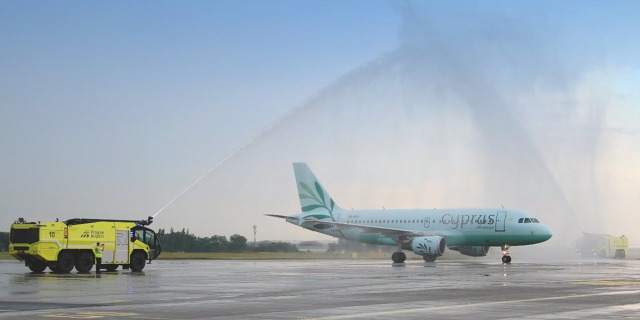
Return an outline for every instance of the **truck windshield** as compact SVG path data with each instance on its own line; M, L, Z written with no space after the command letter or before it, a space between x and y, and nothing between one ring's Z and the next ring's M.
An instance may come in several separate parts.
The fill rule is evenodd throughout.
M132 229L132 241L138 240L144 243L149 246L149 259L152 260L159 256L161 249L160 245L159 240L154 231L145 227L137 226Z

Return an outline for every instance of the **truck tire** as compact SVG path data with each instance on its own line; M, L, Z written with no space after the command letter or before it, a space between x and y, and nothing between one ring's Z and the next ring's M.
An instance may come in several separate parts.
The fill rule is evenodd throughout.
M139 251L135 251L131 254L130 259L130 269L133 271L137 272L141 271L145 267L146 259L145 255L141 252Z
M83 252L78 255L78 256L75 262L75 267L78 272L88 272L93 268L94 264L94 255L88 252Z
M49 262L48 265L49 269L53 272L56 273L58 272L57 265L57 261L52 261L54 262Z
M31 271L35 273L41 273L46 269L47 265L45 262L39 260L35 260L31 262L29 266L28 266Z
M106 265L104 266L105 268L108 272L112 272L116 271L119 265Z
M73 269L75 264L74 257L72 253L68 251L62 251L58 256L58 260L56 264L56 272L63 273L68 273Z
M605 250L603 248L600 252L599 257L602 258L606 258L607 256L607 254Z

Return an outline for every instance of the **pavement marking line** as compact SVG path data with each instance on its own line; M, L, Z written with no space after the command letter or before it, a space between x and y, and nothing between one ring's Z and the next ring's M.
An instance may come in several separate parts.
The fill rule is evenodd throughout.
M547 314L543 315L527 316L527 318L532 319L542 319L546 320L561 319L583 319L585 318L602 319L610 318L612 314L618 314L619 312L630 311L636 311L640 310L640 304L627 304L629 305L624 305L600 308L595 310L589 310L583 309L567 311L562 311L551 315Z
M539 298L535 298L515 300L497 301L476 303L470 304L435 307L426 307L375 312L363 313L348 315L343 315L314 318L308 318L310 319L325 320L340 319L363 318L378 316L396 315L405 313L426 312L436 310L456 309L481 306L500 305L514 303L528 302L547 301L588 297L601 296L607 296L640 293L640 290L634 290L630 291L623 291L599 293L573 295Z
M49 315L44 315L44 317L56 318L75 319L90 319L103 318L103 316L94 316L75 314L47 314Z
M139 315L136 313L108 312L104 312L98 311L94 312L88 311L87 312L67 313L59 313L43 315L44 317L57 318L85 319L95 319L109 317L120 317L129 318Z
M584 281L570 282L570 284L585 285L596 285L615 286L638 286L640 285L640 281L622 281L602 280L597 280L593 281Z

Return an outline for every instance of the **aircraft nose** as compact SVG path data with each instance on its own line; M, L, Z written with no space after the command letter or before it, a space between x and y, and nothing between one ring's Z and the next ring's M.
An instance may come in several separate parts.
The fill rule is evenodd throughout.
M539 235L545 239L543 241L549 240L552 236L553 235L552 231L548 226L541 224L540 225Z

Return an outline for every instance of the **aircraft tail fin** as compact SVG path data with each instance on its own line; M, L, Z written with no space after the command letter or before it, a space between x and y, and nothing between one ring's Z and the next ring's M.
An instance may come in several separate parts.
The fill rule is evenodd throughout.
M294 171L296 179L296 183L303 215L307 218L324 219L329 218L333 221L337 221L338 216L334 216L334 212L338 212L342 209L336 205L334 201L315 176L308 166L304 163L293 163Z

